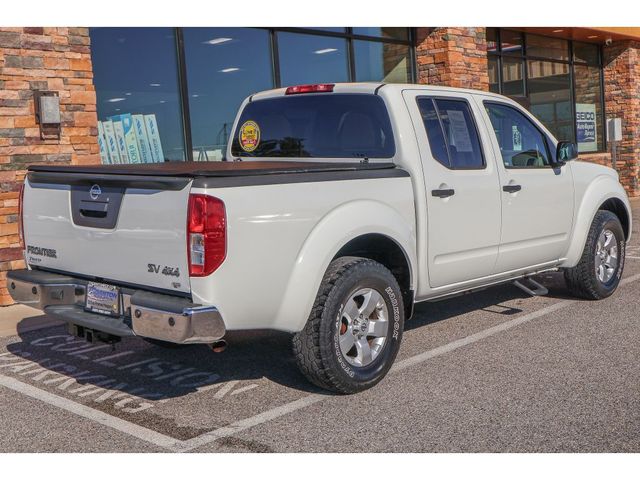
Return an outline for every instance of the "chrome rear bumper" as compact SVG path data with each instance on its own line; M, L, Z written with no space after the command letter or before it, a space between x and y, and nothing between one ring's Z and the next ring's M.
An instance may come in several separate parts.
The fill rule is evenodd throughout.
M84 311L87 281L69 276L34 270L23 269L7 272L7 288L14 301L42 310L54 317L72 324L118 336L130 331L130 334L180 344L202 343L209 344L221 339L226 334L226 327L217 307L194 304L184 298L121 287L121 310L123 314L119 319Z

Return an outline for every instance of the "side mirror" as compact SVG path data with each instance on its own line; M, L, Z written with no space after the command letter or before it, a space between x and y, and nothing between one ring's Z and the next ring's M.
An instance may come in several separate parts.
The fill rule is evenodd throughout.
M572 142L566 142L562 141L557 143L556 159L556 163L561 166L568 161L578 158L578 152L576 144Z

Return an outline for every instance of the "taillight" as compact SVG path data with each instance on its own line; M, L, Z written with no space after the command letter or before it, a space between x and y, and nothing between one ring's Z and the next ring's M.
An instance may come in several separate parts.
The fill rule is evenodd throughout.
M226 256L226 215L224 203L219 199L208 195L196 194L191 194L189 198L187 228L188 256L190 276L201 277L213 273L223 262Z
M18 204L19 208L18 222L19 240L20 246L24 251L25 247L24 229L23 212L24 190L24 183L20 185L19 200Z
M311 84L307 85L301 85L288 87L285 92L286 95L297 94L309 93L328 92L333 92L334 84Z

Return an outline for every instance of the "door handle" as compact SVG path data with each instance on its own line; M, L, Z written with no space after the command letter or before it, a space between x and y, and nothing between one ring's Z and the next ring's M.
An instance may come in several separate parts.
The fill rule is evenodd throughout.
M502 188L504 192L513 193L520 191L522 189L521 185L504 185Z
M452 189L437 189L431 191L432 196L440 198L446 198L454 195L456 190Z

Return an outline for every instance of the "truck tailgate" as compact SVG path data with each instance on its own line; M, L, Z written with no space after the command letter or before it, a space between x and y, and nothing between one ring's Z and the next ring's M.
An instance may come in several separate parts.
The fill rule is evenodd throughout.
M60 173L40 174L32 171L25 182L23 218L26 246L26 260L32 267L41 267L120 283L151 287L178 292L190 292L186 232L187 212L191 178L153 178L122 175Z
M300 182L300 175L311 178L331 172L355 173L365 170L383 170L396 168L392 163L277 161L244 161L240 162L169 162L161 164L112 165L75 165L71 166L35 165L30 167L25 185L23 205L23 220L26 245L26 260L30 266L101 279L106 283L119 283L151 287L177 292L190 293L190 283L187 247L187 220L189 196L194 179L212 179L218 188L246 184L259 185L270 178L292 176Z

